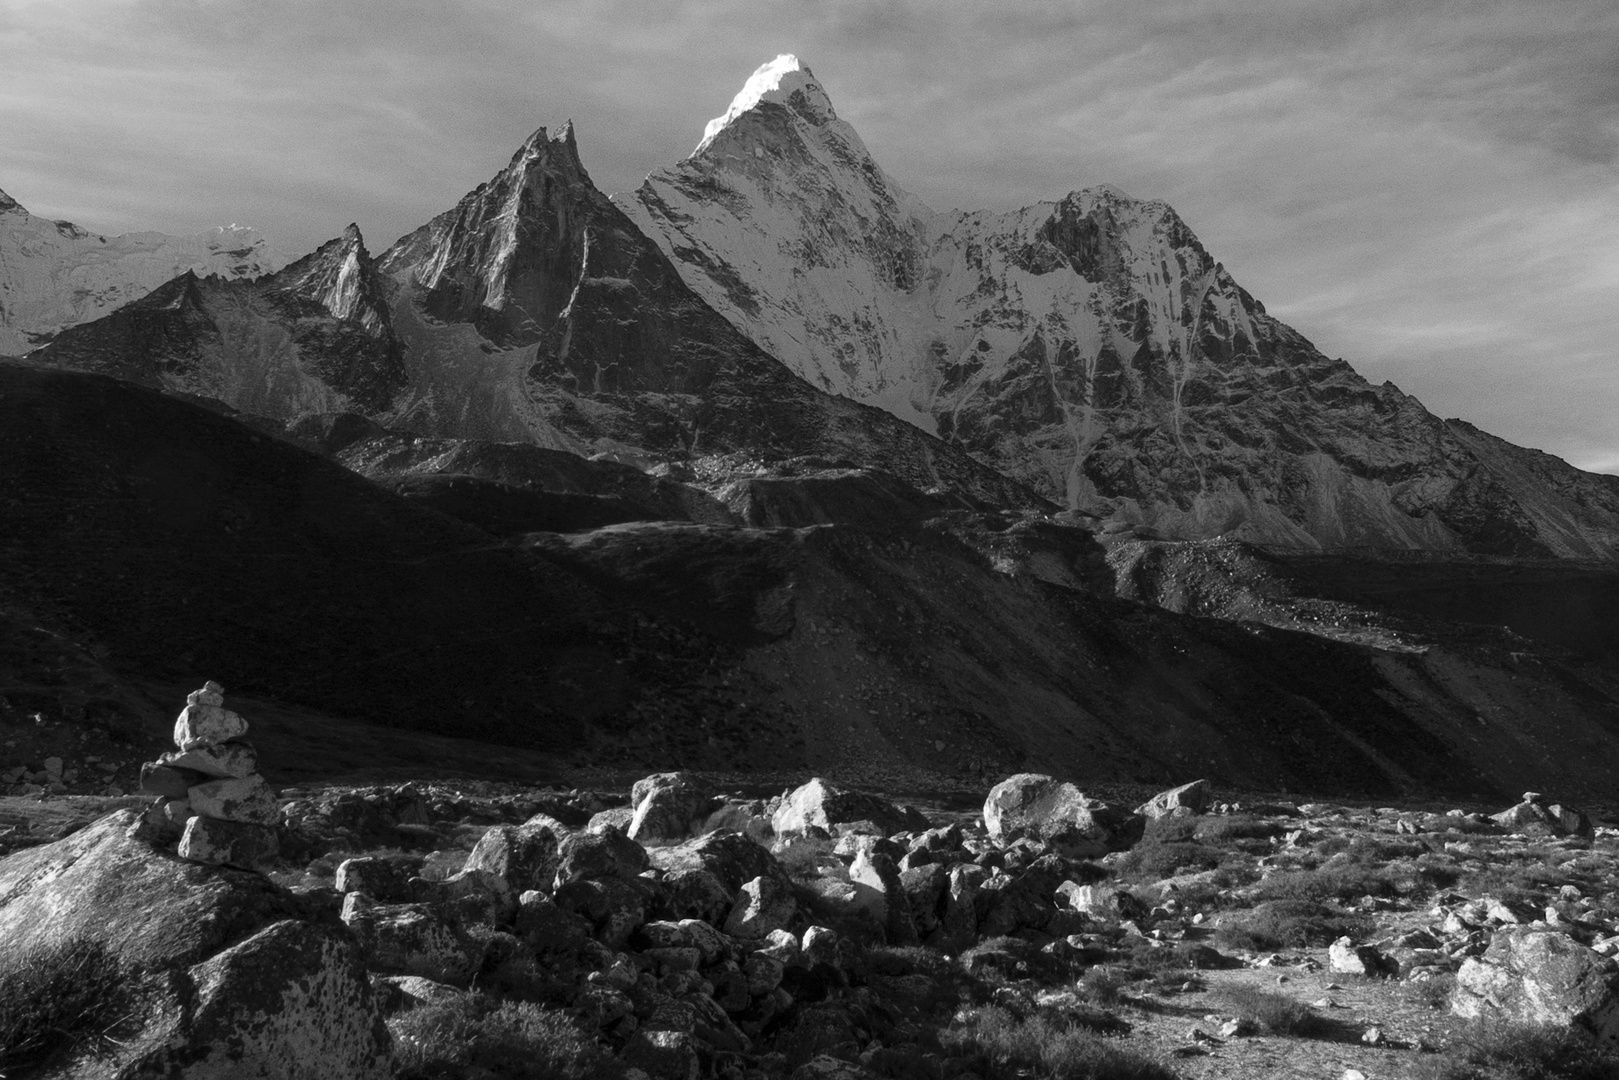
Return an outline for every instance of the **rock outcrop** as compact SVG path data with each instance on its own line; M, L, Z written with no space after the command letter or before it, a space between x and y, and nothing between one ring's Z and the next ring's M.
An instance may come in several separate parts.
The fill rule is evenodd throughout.
M183 860L147 841L150 827L136 811L119 811L56 843L30 849L0 861L0 986L37 985L54 977L52 968L89 949L105 959L93 970L106 984L106 1008L130 1019L112 1051L87 1039L82 1073L68 1060L53 1063L68 1075L160 1075L191 1079L245 1076L316 1080L333 1075L381 1079L389 1074L389 1041L357 951L342 930L310 921L295 898L257 874ZM62 969L60 978L83 980L82 967Z
M1619 1044L1619 965L1562 933L1526 927L1505 926L1495 932L1481 958L1466 958L1457 974L1457 984L1451 1000L1452 1013L1464 1017L1567 1027L1574 1024L1585 1028L1600 1041L1610 1046Z
M982 817L991 839L1004 844L1025 837L1063 852L1070 857L1089 858L1127 847L1140 837L1144 822L1142 815L1126 812L1084 795L1075 785L1041 774L1018 774L1000 782L987 794Z

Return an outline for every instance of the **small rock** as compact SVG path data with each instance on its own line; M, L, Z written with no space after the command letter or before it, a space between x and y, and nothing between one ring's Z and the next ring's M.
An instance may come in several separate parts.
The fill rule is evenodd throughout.
M1357 945L1348 937L1341 937L1332 943L1329 949L1329 964L1333 972L1372 976L1397 973L1398 963L1369 945Z
M278 854L279 846L275 830L262 825L198 816L193 816L187 820L177 851L180 858L195 862L252 869L270 861Z
M280 807L273 791L261 776L254 776L216 780L194 785L188 790L188 797L194 812L202 816L226 821L275 826L281 819Z
M172 768L190 770L213 778L243 778L257 772L257 755L253 746L247 742L234 741L198 747L186 751L166 753L160 760L160 764Z
M177 719L173 735L174 744L183 751L205 746L210 746L240 738L248 732L248 722L237 713L216 706L198 704L187 706Z

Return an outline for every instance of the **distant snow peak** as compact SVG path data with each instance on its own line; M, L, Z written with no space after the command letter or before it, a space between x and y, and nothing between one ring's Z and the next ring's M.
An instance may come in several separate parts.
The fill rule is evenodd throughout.
M784 53L758 68L747 81L723 115L708 122L702 139L693 152L693 157L708 147L719 134L735 120L765 101L785 106L816 125L837 119L830 99L812 73L795 55Z

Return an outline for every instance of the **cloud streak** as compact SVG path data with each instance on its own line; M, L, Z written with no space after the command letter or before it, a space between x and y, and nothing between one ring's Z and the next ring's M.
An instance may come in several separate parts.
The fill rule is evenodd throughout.
M377 248L436 214L495 171L533 127L575 119L585 162L603 189L620 190L687 152L757 64L784 50L804 57L891 175L935 206L1010 208L1104 181L1172 204L1232 273L1276 314L1374 379L1392 379L1433 409L1595 469L1619 470L1619 64L1610 59L1619 13L1610 0L1295 3L1291 0L1145 0L1137 4L864 0L580 4L507 0L73 0L0 0L1 186L33 210L107 231L149 227L184 232L239 219L305 251L356 219Z

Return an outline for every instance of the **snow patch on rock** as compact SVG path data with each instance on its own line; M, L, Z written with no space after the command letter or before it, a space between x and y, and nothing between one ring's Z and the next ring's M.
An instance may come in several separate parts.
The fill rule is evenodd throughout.
M703 138L694 151L694 156L701 153L727 127L740 116L750 111L762 102L781 104L815 122L837 119L831 101L808 68L795 55L783 53L758 68L749 78L723 115L707 122Z

